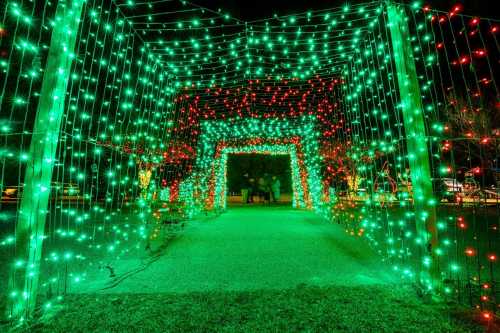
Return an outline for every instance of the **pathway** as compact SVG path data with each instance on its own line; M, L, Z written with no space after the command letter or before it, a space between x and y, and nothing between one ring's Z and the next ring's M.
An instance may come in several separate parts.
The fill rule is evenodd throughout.
M146 269L129 277L114 288L106 290L107 293L136 293L211 291L222 290L227 291L292 288L300 284L317 285L347 285L351 286L373 284L393 283L389 268L382 264L379 256L368 246L364 240L347 235L341 226L327 223L312 212L295 210L287 207L269 207L255 206L233 208L216 219L209 221L191 223L181 236L170 244L163 256ZM124 270L133 268L134 263L123 260L116 265L118 275ZM81 292L89 292L88 287L84 287Z

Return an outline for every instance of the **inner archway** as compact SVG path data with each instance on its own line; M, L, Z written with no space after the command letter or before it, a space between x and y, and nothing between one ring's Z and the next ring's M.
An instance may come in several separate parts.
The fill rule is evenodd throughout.
M223 121L207 121L202 124L201 140L199 140L195 170L189 180L193 189L192 196L192 206L194 211L202 209L225 208L226 204L226 189L227 155L233 153L248 153L289 154L291 158L292 177L294 181L294 206L301 208L320 210L322 194L322 187L320 175L320 162L318 141L315 126L316 122L314 117L303 116L298 118L287 120L265 119L252 119L236 120L230 123Z
M294 185L291 172L292 170L290 155L252 154L242 153L240 154L229 154L227 162L227 171L226 175L227 185L227 203L228 207L236 206L239 204L270 204L283 206L286 205L291 206L294 196L293 191ZM262 196L263 181L267 182L265 183L269 197ZM259 178L263 180L259 187Z
M218 178L215 182L215 203L225 208L227 204L227 178L228 170L227 165L228 155L241 154L261 154L273 156L289 156L290 160L290 167L292 190L292 207L306 207L306 202L310 200L308 192L307 177L305 169L297 156L297 148L293 145L288 144L286 145L269 145L259 146L231 147L223 148L221 157L218 160L217 166L218 170L214 175ZM254 182L258 182L257 178Z

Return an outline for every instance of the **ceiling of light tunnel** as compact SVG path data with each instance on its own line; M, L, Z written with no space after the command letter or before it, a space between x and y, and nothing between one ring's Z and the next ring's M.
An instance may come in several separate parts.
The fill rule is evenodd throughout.
M166 72L175 80L176 87L187 87L203 90L208 87L219 86L235 88L245 85L250 80L270 80L280 84L284 80L305 80L317 77L327 78L338 77L345 62L351 60L357 50L364 35L376 24L382 10L379 2L358 3L282 16L277 15L269 18L245 22L232 16L223 10L211 10L188 2L168 1L150 1L152 2L116 3L119 8L149 49L165 67Z

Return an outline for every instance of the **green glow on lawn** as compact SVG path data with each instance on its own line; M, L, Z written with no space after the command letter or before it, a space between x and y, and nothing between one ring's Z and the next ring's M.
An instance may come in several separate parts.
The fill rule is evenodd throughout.
M498 136L492 127L480 132L481 116L495 114L499 95L497 84L498 61L489 57L498 53L498 24L490 20L473 20L454 12L448 16L419 5L397 5L389 1L346 4L341 7L274 17L246 23L221 10L216 13L191 6L188 2L169 2L172 16L165 17L155 1L42 1L20 0L2 4L0 78L0 159L1 163L0 188L10 207L1 202L1 222L17 219L16 230L0 242L9 252L8 312L10 317L26 321L34 311L37 293L49 296L43 307L48 309L91 276L90 272L105 261L120 260L144 248L148 238L165 224L163 219L192 218L226 207L226 164L229 153L290 154L295 207L310 209L342 225L348 237L363 237L391 262L394 274L418 281L424 289L441 288L440 281L453 281L443 289L454 296L463 295L464 277L486 285L470 303L479 308L498 309L498 301L491 297L497 266L497 221L480 224L475 209L470 218L457 204L456 212L438 219L436 211L444 206L433 193L431 178L454 177L473 169L472 179L486 179L497 153ZM452 125L457 113L467 122L467 126ZM469 157L455 147L466 146ZM457 165L462 158L468 165Z

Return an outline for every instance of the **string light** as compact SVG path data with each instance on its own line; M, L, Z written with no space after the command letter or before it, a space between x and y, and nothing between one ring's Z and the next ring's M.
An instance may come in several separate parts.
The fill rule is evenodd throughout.
M498 61L497 22L482 18L466 19L459 4L445 14L418 3L401 7L405 11L409 48L416 77L412 87L419 90L421 107L410 108L402 92L401 71L397 64L400 49L394 47L393 19L385 3L355 3L337 8L242 22L223 11L211 11L183 2L162 6L159 1L96 1L82 3L85 15L66 22L64 32L76 37L75 49L64 49L71 67L59 66L54 74L67 79L67 85L49 97L64 110L59 133L50 133L40 141L54 142L55 154L39 161L45 170L53 170L53 179L36 185L36 195L50 194L51 205L41 211L48 214L40 267L16 256L23 244L13 233L0 243L10 250L13 276L28 275L37 279L44 290L71 290L86 282L88 272L101 257L121 258L142 247L151 236L158 237L158 214L153 207L159 201L180 207L188 218L207 210L225 208L226 163L228 154L251 153L290 155L295 207L311 209L342 224L347 234L368 241L393 263L393 274L421 281L428 290L446 279L454 284L446 293L463 300L465 275L488 263L489 275L481 271L479 285L494 289L497 258L491 240L498 239L498 221L487 221L487 233L479 233L478 216L460 210L459 205L472 203L472 196L445 203L458 186L447 183L461 177L480 189L486 187L500 136L491 125L481 127L488 115L498 111ZM6 3L0 29L1 110L0 125L1 190L13 194L13 203L1 203L0 209L12 210L18 220L23 172L33 156L30 146L37 109L47 70L52 33L66 21L54 2L20 0ZM9 286L9 304L30 299L31 289ZM431 176L422 176L423 154L429 159L435 193L430 195L421 183L429 185ZM437 275L420 277L422 266L427 271L440 270ZM434 219L436 230L419 230L418 225L429 226ZM440 235L438 245L428 241L432 233ZM52 308L56 298L44 303L46 309ZM421 116L424 127L413 126ZM469 303L487 301L479 296ZM48 114L47 122L55 121L54 114ZM451 206L444 214L441 205ZM499 302L492 295L487 302Z

